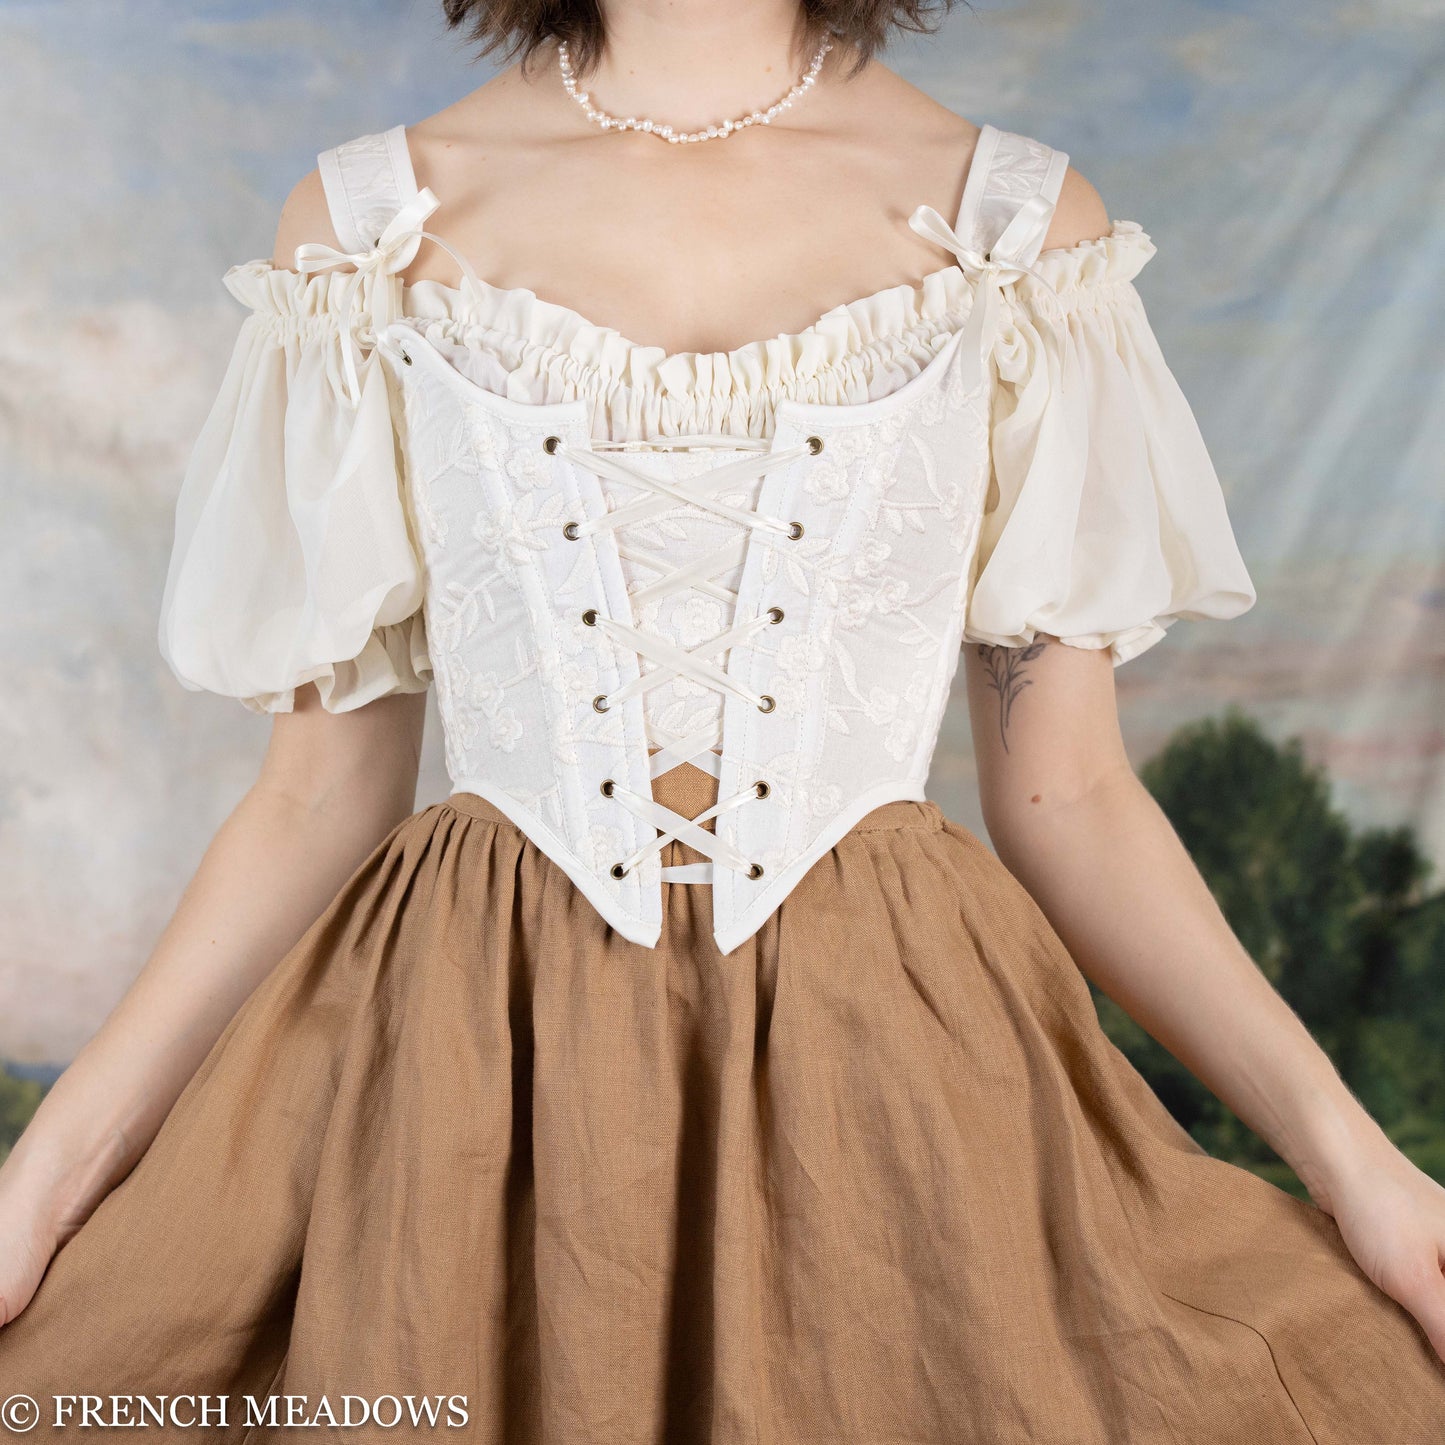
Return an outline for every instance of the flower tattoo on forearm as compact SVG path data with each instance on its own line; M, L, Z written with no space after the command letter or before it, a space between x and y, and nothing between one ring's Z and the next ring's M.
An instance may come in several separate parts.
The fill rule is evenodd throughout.
M1021 693L1033 680L1025 675L1027 665L1037 659L1047 645L1045 640L1037 640L1021 648L1015 648L986 644L977 644L977 654L987 668L989 685L999 696L999 724L1000 736L1005 752L1009 751L1007 731L1014 703Z

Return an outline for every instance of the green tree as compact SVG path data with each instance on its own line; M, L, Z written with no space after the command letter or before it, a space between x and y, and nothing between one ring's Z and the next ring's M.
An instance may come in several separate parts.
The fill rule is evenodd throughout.
M1404 1150L1432 1176L1445 1180L1445 893L1426 893L1431 866L1410 828L1356 830L1332 804L1327 773L1305 760L1299 739L1276 743L1236 708L1222 717L1187 725L1141 771L1141 778L1169 817L1245 947L1334 1060L1347 1084ZM1210 1151L1244 1165L1296 1192L1304 1192L1290 1170L1219 1101L1109 1000L1094 990L1104 1027L1186 1128Z
M20 1078L0 1066L0 1163L6 1158L20 1134L29 1122L45 1093L43 1086L37 1082Z

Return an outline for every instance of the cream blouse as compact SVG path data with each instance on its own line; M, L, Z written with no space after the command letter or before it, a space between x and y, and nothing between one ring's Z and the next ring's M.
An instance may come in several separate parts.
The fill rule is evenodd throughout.
M410 525L395 429L401 422L350 275L341 270L301 275L257 259L227 271L224 285L247 309L227 372L184 475L160 632L161 649L183 683L233 697L260 712L290 711L296 686L314 681L328 710L347 710L394 691L421 691L432 677L422 612L425 578ZM1109 649L1115 666L1153 646L1176 618L1233 617L1255 601L1200 431L1153 334L1134 281L1156 248L1138 223L1116 220L1106 236L1038 254L1033 271L1003 292L1006 315L993 350L996 373L991 425L993 480L967 599L966 640L1019 647L1043 632L1079 648ZM968 315L973 278L950 263L913 285L901 284L831 309L805 330L719 352L671 352L638 344L526 289L367 278L393 287L389 306L423 330L474 383L523 403L589 400L595 437L616 440L694 431L768 436L780 398L847 404L880 398L917 375ZM360 358L358 399L350 397L345 348Z

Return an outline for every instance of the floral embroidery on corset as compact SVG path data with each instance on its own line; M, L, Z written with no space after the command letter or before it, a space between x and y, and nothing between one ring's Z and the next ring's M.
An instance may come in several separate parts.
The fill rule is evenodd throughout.
M605 912L618 891L603 880L615 858L653 859L663 821L649 813L645 743L662 738L680 754L696 758L712 733L722 740L719 791L733 803L765 779L770 805L719 813L716 834L732 863L709 873L720 930L765 916L771 896L873 797L921 797L957 662L990 469L991 318L1010 324L1007 306L978 312L978 291L964 314L984 327L939 329L930 362L912 358L913 380L879 404L785 407L786 396L770 396L774 465L731 467L746 482L702 505L686 483L726 466L728 448L710 434L705 455L633 448L623 464L594 464L593 438L607 437L609 394L567 386L527 405L482 402L488 388L464 375L470 339L437 317L415 322L432 355L406 378L409 431L433 433L408 448L426 557L453 777L476 780L542 815L557 831L554 856L575 858L598 883ZM1019 158L1032 194L1056 153L1040 146ZM978 197L981 230L1015 199L984 188ZM610 779L641 825L633 828L611 800ZM724 420L682 431L727 431ZM749 513L768 519L759 527L737 525Z
M662 354L525 291L486 286L453 252L469 285L401 284L411 254L438 199L414 186L399 128L337 149L324 176L341 246L300 247L295 272L260 260L229 269L225 286L252 311L237 342L236 377L188 472L162 626L163 651L181 679L281 711L310 677L333 711L435 680L453 786L483 792L559 864L625 937L657 942L666 877L654 850L676 825L655 807L649 779L685 758L719 774L715 869L677 881L713 883L714 937L725 953L752 934L814 861L880 801L920 797L964 635L997 647L1026 646L1040 619L1124 660L1153 645L1176 616L1234 616L1254 601L1201 440L1158 358L1132 279L1155 250L1137 223L1116 221L1107 237L1039 254L1068 157L1024 135L984 129L955 224L921 204L908 223L959 263L831 310L802 332L725 352ZM634 469L635 448L684 433L712 448L725 431L740 455L707 488L684 453ZM1122 529L1112 554L1100 547L1102 507L1127 507L1160 528ZM1080 465L1095 441L1115 458L1106 469ZM1107 410L1084 406L1096 385Z
M763 542L762 592L789 613L799 605L809 614L797 631L762 650L771 662L761 682L786 714L817 718L811 738L756 759L774 785L787 794L793 832L778 852L783 858L847 806L852 795L844 782L851 766L877 773L879 756L919 777L926 767L956 664L962 618L962 584L976 537L987 470L987 391L958 384L953 370L946 382L867 425L830 431L823 452L832 462L808 474L800 489L819 513L798 543ZM940 449L946 447L950 466L939 466Z

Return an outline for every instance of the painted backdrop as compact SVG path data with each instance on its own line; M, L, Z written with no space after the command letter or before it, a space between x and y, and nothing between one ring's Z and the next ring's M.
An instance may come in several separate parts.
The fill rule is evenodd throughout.
M143 960L210 836L254 776L268 725L233 703L183 691L161 663L153 642L178 480L241 317L218 280L229 263L269 253L279 203L325 145L427 114L486 77L444 31L434 0L0 0L0 230L0 609L0 1057L17 1064L63 1063L98 1024ZM1117 673L1130 752L1142 763L1182 724L1238 701L1274 739L1302 738L1307 756L1328 768L1336 803L1359 826L1411 823L1433 859L1445 856L1445 586L1441 560L1445 531L1445 183L1445 4L1440 0L979 0L929 42L901 44L890 61L953 109L1057 144L1099 188L1115 217L1140 221L1160 250L1138 281L1159 335L1211 444L1261 601L1232 624L1181 622L1161 645ZM937 759L933 794L949 813L978 828L964 706L957 697ZM434 713L418 807L446 792Z

